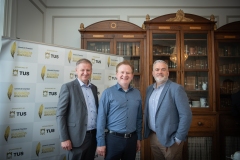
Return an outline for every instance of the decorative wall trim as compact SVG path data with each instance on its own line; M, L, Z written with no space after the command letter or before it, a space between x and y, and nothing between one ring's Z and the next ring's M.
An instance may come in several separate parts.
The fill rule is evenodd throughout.
M107 18L111 19L112 18L117 18L115 19L120 20L120 16L118 15L109 15L111 16L107 15L104 15L100 16L52 16L52 32L51 39L51 43L54 44L54 27L55 19L60 18Z
M41 9L33 0L29 0L36 8L43 16L42 23L43 27L42 25L42 42L44 42L45 38L45 33L44 35L45 31L45 22L44 17L45 19L45 14L43 10L41 10Z
M118 6L120 5L114 6L99 6L95 5L94 7L94 5L88 6L49 6L44 2L42 1L44 0L39 0L41 4L45 6L47 8L59 8L59 9L63 8L61 9L65 8L63 9L70 8L79 8L88 9L92 8L107 9L112 8L110 9L115 8L129 8L133 9L150 8L165 8L163 9L168 8L168 9L171 8L178 8L176 9L183 8L200 9L206 8L210 9L208 8L217 9L223 9L236 8L234 9L240 8L240 6L210 6L212 5L204 6L184 6L186 5L182 6L165 6L161 5L157 6L156 5L152 6L140 6L134 5Z
M232 15L230 16L226 16L226 24L231 22L233 22L229 20L232 18L239 18L240 21L240 15Z

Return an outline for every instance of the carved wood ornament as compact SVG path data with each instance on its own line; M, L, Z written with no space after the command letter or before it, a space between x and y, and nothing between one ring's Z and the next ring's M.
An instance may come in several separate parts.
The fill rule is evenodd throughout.
M167 19L166 21L173 22L191 22L195 20L188 18L187 17L186 19L185 14L182 10L178 10L176 14L176 17Z

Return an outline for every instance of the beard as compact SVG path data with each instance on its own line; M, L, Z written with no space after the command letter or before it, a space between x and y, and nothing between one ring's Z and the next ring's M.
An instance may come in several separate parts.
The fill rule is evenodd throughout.
M164 76L157 76L159 77L155 76L154 78L156 82L161 84L167 81L168 79L168 77Z

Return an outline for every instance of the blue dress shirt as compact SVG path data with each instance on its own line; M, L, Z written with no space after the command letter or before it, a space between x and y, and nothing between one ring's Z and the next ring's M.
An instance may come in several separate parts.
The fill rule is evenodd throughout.
M90 81L88 84L89 85L84 84L83 82L78 79L79 82L82 89L82 90L85 100L87 107L88 113L88 117L87 130L97 129L96 128L97 112L94 96L92 92L91 85Z
M142 102L141 98L140 91L136 89L129 86L128 90L125 92L118 83L117 84L111 87L106 89L102 94L99 104L97 122L97 145L100 146L105 146L105 129L120 133L130 133L136 131L138 136L138 140L142 140Z

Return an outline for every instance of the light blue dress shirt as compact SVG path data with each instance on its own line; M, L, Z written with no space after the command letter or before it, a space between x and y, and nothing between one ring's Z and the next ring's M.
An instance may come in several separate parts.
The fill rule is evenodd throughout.
M153 131L155 132L155 120L156 112L158 105L159 98L165 85L165 83L161 85L156 88L156 84L153 85L154 90L153 91L149 99L148 106L149 104L149 128Z
M87 107L88 113L88 117L87 130L97 129L96 128L97 112L94 96L91 89L91 85L90 81L88 85L84 84L81 80L78 79L79 82L82 89L85 100Z
M126 92L122 89L120 85L117 82L117 84L111 87L106 89L102 94L99 104L98 112L97 125L97 145L100 146L105 146L105 129L120 133L131 133L135 131L137 132L138 140L142 140L142 102L141 98L140 91L130 86Z

